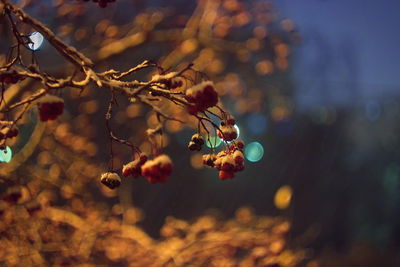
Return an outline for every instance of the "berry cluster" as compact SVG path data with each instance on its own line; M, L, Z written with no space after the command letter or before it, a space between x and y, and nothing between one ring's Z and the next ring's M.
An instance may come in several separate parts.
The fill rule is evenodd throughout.
M24 77L20 76L19 74L14 71L13 72L9 72L1 73L0 76L0 83L13 84L15 84L20 81L24 80Z
M203 145L204 145L204 141L203 137L199 134L194 134L191 138L191 140L188 145L189 150L194 151L194 150L199 151L201 150Z
M149 160L141 166L141 172L143 176L145 176L150 183L163 183L167 181L172 172L172 162L168 155L163 154L158 156L152 160Z
M237 130L234 126L235 124L235 120L232 118L230 118L225 121L227 122L222 121L220 127L220 131L218 131L218 136L225 141L229 142L237 138L238 135Z
M147 178L150 183L163 183L167 181L172 172L172 161L167 155L163 154L158 156L152 160L148 160L148 156L142 153L136 159L130 162L123 166L122 171L123 177L132 176L136 178L142 175ZM119 186L121 182L121 179L117 173L113 172L106 172L101 175L101 183L102 183L111 189L113 189Z
M101 183L103 183L103 184L111 189L113 189L117 187L121 184L121 179L119 175L117 173L113 172L106 172L101 175Z
M219 177L221 180L232 179L235 175L236 172L244 171L244 160L243 151L244 145L243 141L239 140L233 144L228 147L228 150L219 152L218 154L209 154L203 155L203 164L217 169L219 170Z
M60 115L63 113L64 104L64 100L62 98L52 95L47 94L38 101L39 115L39 119L42 121L54 120Z
M122 172L123 177L132 176L135 178L139 177L141 174L141 168L143 164L147 161L147 155L143 154L142 153L139 157L125 165L123 165Z
M218 95L216 91L212 82L210 81L204 81L188 89L185 94L185 98L189 103L188 110L189 114L193 115L199 112L203 112L207 109L215 106L218 102Z
M98 3L99 7L103 8L107 7L107 4L110 3L117 1L115 0L92 0L94 2ZM82 0L85 2L89 2L90 0Z

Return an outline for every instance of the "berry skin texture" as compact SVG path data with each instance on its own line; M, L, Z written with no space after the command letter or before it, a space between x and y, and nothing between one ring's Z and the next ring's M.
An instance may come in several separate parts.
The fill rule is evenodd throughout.
M141 153L139 157L140 163L143 164L147 161L148 158L146 154L142 153Z
M227 120L227 124L233 126L235 125L235 119L234 118L230 118Z
M234 178L234 173L232 172L222 170L220 171L219 172L219 178L222 180L230 179Z
M151 183L163 183L167 182L170 175L171 175L172 171L173 168L171 159L167 155L163 154L162 154L152 160L147 160L147 162L142 165L141 168L142 175L146 177L147 180Z
M101 175L101 183L110 188L111 189L115 189L115 188L120 186L121 182L121 179L117 173L113 172L106 172Z
M189 105L187 108L187 110L190 115L196 115L199 111L196 106L192 105Z
M38 101L39 117L40 121L45 121L54 120L63 113L64 105L64 101L62 98L52 95L47 94Z
M141 174L141 167L147 160L147 155L143 154L142 153L139 157L123 166L122 170L122 174L124 177L131 176L135 178L139 177Z
M236 150L233 154L233 155L235 162L236 163L238 164L242 164L244 160L244 156L242 152L240 150Z
M238 149L242 150L244 147L244 142L242 140L238 140L237 139L236 144L238 148Z
M199 112L203 112L208 108L216 106L218 102L218 95L215 89L214 84L210 81L204 81L186 90L185 97L189 103L188 108L188 114L194 115Z

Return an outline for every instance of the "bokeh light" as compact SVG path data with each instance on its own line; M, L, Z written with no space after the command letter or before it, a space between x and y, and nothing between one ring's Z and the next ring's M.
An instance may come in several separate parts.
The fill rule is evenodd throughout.
M192 167L196 169L200 169L204 167L202 159L202 154L200 153L195 153L191 155L190 162Z
M41 46L43 44L44 38L42 34L38 32L33 32L29 37L31 43L28 44L28 47L32 50L38 50Z
M215 148L221 145L222 141L219 137L215 136L209 136L205 138L205 142L207 147L211 148L215 147Z
M234 127L237 131L237 138L241 137L240 136L240 127L239 129L238 125L235 124Z
M0 150L0 162L5 162L7 163L11 161L12 157L12 151L10 147L8 146L7 145L5 150Z
M262 145L258 142L252 142L245 146L245 156L247 160L252 162L256 162L260 161L264 154L264 149Z
M279 209L286 209L290 204L292 196L292 188L286 184L278 189L274 197L274 205Z

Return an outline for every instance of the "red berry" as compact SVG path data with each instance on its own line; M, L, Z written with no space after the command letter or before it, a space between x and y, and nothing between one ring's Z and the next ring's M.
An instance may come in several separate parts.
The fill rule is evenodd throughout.
M107 6L107 1L103 0L99 0L98 5L102 8L108 7Z
M161 155L152 160L148 160L146 163L141 166L141 171L143 175L144 176L145 176L150 183L163 183L167 181L169 176L172 172L172 163L169 157L165 155Z
M171 175L172 171L172 165L170 164L164 164L166 165L162 165L161 170L162 173L167 176Z
M227 124L233 126L235 125L235 119L231 118L230 117L227 121Z
M227 141L229 141L233 140L237 138L237 132L231 132L230 136L230 140Z
M2 81L5 83L12 83L13 80L11 76L7 75L8 76L3 77Z
M235 172L239 172L243 171L245 167L244 166L242 163L241 165L239 165L235 166Z
M232 164L227 163L223 163L221 166L221 170L224 171L233 171L234 167Z
M140 153L140 161L142 164L146 162L147 160L147 155L142 153L141 155Z
M242 140L238 140L237 139L236 144L239 149L243 149L244 147L244 142Z
M196 108L196 110L188 110L190 114L196 114L194 113L205 111L207 108L215 106L218 102L218 95L210 81L206 81L196 85L186 91L186 95L185 96L186 100L190 103L193 103Z
M58 116L62 114L63 110L64 104L63 102L54 102L50 103L46 102L44 103L40 103L39 106L39 119L42 121L55 120Z
M64 106L64 103L62 99L56 96L52 95L47 95L42 98L38 104L39 110L39 119L42 121L55 120L58 116L62 114Z
M219 177L221 180L232 179L234 177L234 173L233 172L225 171L221 170L220 172L219 170Z
M240 164L242 164L244 160L243 157L235 157L235 163Z
M188 113L192 115L193 115L197 114L198 110L196 106L190 105L189 105L187 109L188 109Z

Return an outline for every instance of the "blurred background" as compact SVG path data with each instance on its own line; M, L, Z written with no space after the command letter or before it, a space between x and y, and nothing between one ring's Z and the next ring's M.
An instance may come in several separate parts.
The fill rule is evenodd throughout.
M67 208L74 197L65 193L71 191L78 196L91 193L90 201L95 200L115 211L115 205L132 204L144 214L136 223L154 238L160 238L160 230L168 215L189 221L207 212L218 213L221 218L232 218L239 207L248 206L258 215L283 217L291 223L291 230L287 240L291 246L310 249L312 258L319 260L308 266L400 266L400 92L397 72L400 68L400 37L397 33L399 3L393 0L381 1L366 0L240 1L232 0L210 1L139 1L118 0L101 10L94 2L56 1L15 1L24 6L29 13L46 23L63 39L94 59L98 70L125 69L146 59L157 60L164 68L179 68L191 62L215 82L225 108L235 116L241 138L245 143L246 170L230 181L220 181L215 171L202 167L200 153L189 152L187 144L197 125L166 123L165 151L175 162L174 173L168 183L153 185L144 180L124 180L119 193L102 188L97 179L106 168L108 160L107 132L102 129L108 93L89 88L82 92L72 90L62 93L67 99L65 113L61 119L47 127L35 152L14 174L25 184L33 177L45 175L49 185L39 185L53 193L54 203ZM122 100L112 122L119 134L140 145L145 152L149 148L144 139L146 128L154 125L154 116L145 108ZM45 40L37 48L35 56L42 69L57 76L72 72ZM33 115L20 126L22 134L10 147L17 152L29 141L35 122ZM116 147L116 166L129 161L129 151ZM186 116L169 105L164 107L176 116ZM0 47L5 55L9 44L2 41ZM7 26L3 23L1 35L8 36ZM138 73L138 79L145 79L150 73ZM6 180L3 188L13 185L15 181ZM34 30L23 24L22 29L29 33ZM34 88L38 86L27 81L25 86Z

